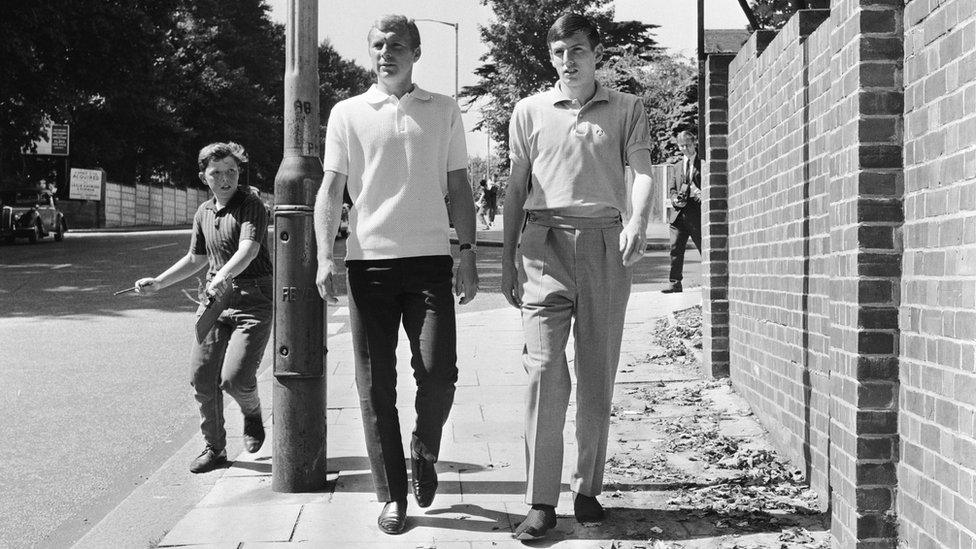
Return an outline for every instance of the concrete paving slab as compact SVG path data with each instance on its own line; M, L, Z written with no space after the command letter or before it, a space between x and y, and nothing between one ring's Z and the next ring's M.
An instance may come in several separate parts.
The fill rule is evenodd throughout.
M313 503L327 502L331 496L332 484L327 485L322 491L307 493L280 493L272 491L272 482L271 475L265 476L225 476L220 479L208 495L198 503L198 507L230 507L264 505L299 505Z
M293 529L302 509L302 505L263 505L261 506L204 507L193 509L169 531L160 543L159 547L164 547L206 543L261 541L290 541Z

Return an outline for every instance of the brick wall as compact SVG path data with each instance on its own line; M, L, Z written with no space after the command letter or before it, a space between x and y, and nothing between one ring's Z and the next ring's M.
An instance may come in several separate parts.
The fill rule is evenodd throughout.
M973 547L976 534L976 437L976 374L976 139L976 4L973 0L911 1L906 3L904 16L905 156L902 303L899 314L901 359L899 432L901 439L901 458L898 465L899 492L898 497L899 533L906 547Z
M727 211L721 211L721 198L712 199L705 229L711 246L720 247L723 218L727 228L728 355L730 375L738 390L749 400L779 446L800 467L831 510L834 544L839 547L889 547L897 541L893 517L897 492L898 318L901 279L902 171L902 5L895 0L835 0L829 10L799 11L778 34L756 33L728 66L728 166L709 161L711 193L726 194ZM710 291L705 328L721 344L721 317L708 309L723 306L721 289ZM721 256L708 249L706 268L714 267ZM721 150L723 140L710 138L709 145ZM720 268L708 274L720 286ZM727 171L727 187L722 189L722 167Z

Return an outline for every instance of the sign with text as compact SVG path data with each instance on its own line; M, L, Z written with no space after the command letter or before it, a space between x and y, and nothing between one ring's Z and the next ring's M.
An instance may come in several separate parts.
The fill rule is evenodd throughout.
M46 140L42 138L34 142L36 149L33 153L26 147L23 152L27 154L62 156L69 156L70 128L68 124L54 124L46 123L45 128L48 137Z
M98 169L85 169L71 168L70 172L69 199L90 200L101 200L104 172Z

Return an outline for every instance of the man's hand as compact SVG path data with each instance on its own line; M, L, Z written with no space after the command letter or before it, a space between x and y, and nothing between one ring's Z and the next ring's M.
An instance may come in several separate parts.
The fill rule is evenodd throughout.
M153 277L145 277L137 280L134 284L134 286L136 293L147 296L153 295L159 291L159 285L157 279Z
M319 260L316 278L316 283L320 296L329 304L338 304L337 294L335 287L335 281L338 271L334 260L330 258Z
M643 258L646 245L645 227L636 220L632 220L622 229L619 239L619 244L623 259L623 266L629 267L635 264Z
M460 264L455 275L454 289L457 296L463 295L459 302L460 305L464 305L473 300L478 291L479 280L477 271L476 260L476 254L469 251L462 251L460 254Z
M690 191L690 195L692 199L693 199L697 202L701 202L701 190L697 187L692 186Z
M522 301L521 286L518 280L518 273L514 260L507 260L503 259L502 264L501 292L510 305L518 309L522 307Z

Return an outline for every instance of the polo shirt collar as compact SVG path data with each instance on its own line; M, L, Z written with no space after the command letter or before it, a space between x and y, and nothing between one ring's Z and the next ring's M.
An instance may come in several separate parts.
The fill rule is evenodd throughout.
M371 104L380 104L385 102L392 96L381 91L375 83L374 83L364 95L365 100ZM403 97L411 96L422 101L428 101L432 99L431 93L414 84L412 89Z
M573 101L563 90L560 82L558 82L549 90L548 95L554 106L564 102L571 102ZM589 103L600 102L598 101L609 102L609 92L603 85L596 81L596 90L594 96L590 99Z
M244 200L246 191L240 186L235 193L223 208L218 208L216 202L216 197L212 197L206 204L206 209L213 211L219 214L237 205Z

